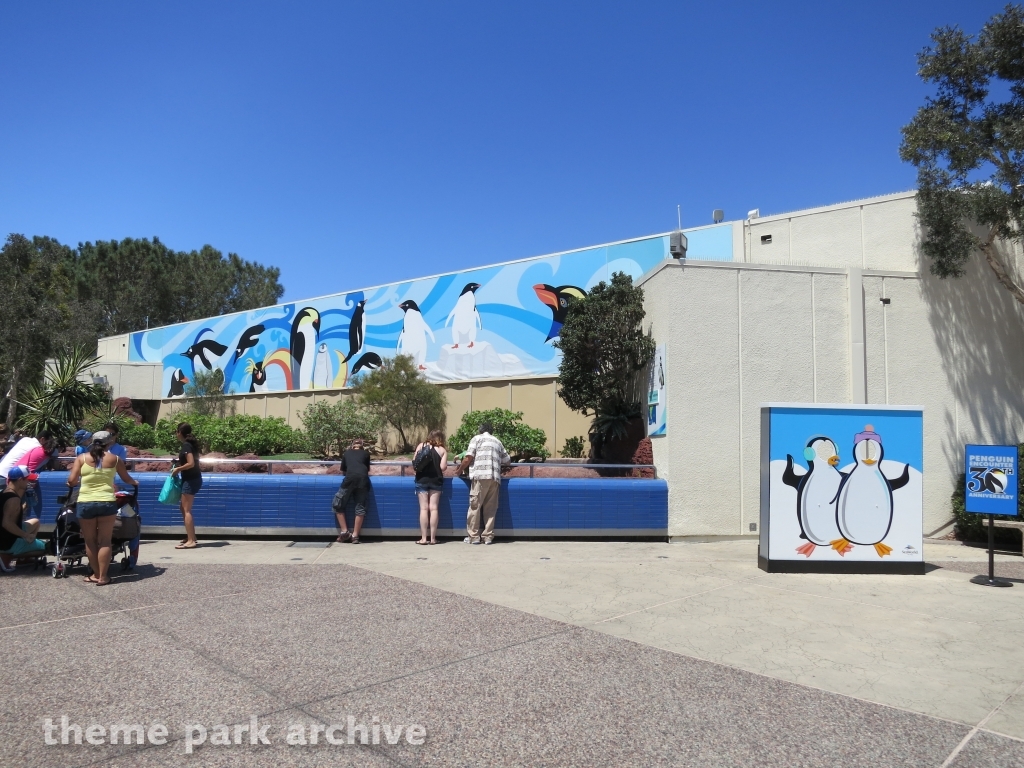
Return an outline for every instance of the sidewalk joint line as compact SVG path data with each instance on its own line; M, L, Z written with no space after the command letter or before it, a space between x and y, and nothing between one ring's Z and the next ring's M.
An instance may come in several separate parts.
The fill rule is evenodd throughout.
M666 601L622 614L597 621L592 623L594 625L611 621L653 609L662 606L687 600L691 598L736 585L738 582L730 582L723 585L675 599Z
M186 600L174 601L158 604L153 604L112 610L48 620L25 623L0 627L0 631L49 624L120 613L139 611L168 606L217 599L245 594L241 592L199 598L193 597Z
M948 768L973 737L975 734L984 729L985 724L1012 698L1024 689L1024 681L1023 681L1009 694L990 712L976 725L975 725L954 749L939 768Z

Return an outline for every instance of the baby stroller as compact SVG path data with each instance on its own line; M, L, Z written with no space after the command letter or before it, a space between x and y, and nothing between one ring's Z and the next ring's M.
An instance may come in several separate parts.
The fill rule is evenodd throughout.
M78 488L74 488L70 493L57 499L62 505L51 536L49 551L57 560L51 567L51 573L54 578L66 577L70 568L80 566L85 555L85 544L76 513ZM131 492L118 491L115 495L117 510L111 544L112 563L120 553L122 570L127 572L132 566L130 544L141 534L141 519L138 514L137 488Z

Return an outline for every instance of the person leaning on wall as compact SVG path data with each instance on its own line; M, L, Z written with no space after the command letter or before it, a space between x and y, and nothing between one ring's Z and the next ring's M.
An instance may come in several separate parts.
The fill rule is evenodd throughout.
M421 537L416 543L421 545L436 544L436 533L438 525L440 497L443 489L444 471L447 467L447 452L443 433L439 430L432 430L425 441L417 445L413 455L417 457L425 446L429 451L426 462L420 467L415 469L415 491L419 502Z
M458 471L461 475L468 467L471 484L469 508L467 514L467 536L464 543L490 545L493 541L494 524L499 498L502 468L510 465L511 459L500 440L492 435L493 427L488 421L480 425L477 435L470 442ZM483 519L483 531L481 532L481 515Z
M370 454L364 447L364 441L358 437L342 455L341 470L345 476L332 502L332 507L336 515L340 532L336 542L350 542L354 544L360 543L360 533L365 519L366 501L370 487L369 475L370 465ZM350 498L355 503L355 514L352 533L349 533L345 512Z

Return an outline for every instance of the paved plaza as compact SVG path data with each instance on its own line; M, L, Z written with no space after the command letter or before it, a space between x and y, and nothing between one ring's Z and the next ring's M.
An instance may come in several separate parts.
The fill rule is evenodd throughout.
M0 578L4 692L0 710L0 766L342 765L365 766L957 766L1024 766L1024 560L1018 553L999 555L996 571L1016 583L1012 589L987 589L968 582L986 569L984 550L952 543L926 543L926 576L854 576L766 574L756 568L756 544L745 540L697 544L544 542L417 546L410 542L368 542L359 546L250 541L205 542L197 551L175 551L171 541L144 541L139 571L102 588L26 570ZM46 745L45 720L53 722L52 740L61 741L61 716L81 728L119 723L167 726L167 743L124 746L92 733L98 744ZM255 718L267 743L239 731L240 745L210 743ZM307 744L287 744L287 733L301 726Z

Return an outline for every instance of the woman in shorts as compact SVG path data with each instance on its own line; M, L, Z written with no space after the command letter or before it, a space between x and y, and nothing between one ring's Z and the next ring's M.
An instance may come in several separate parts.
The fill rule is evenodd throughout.
M421 545L436 544L436 534L439 512L439 502L443 486L444 471L447 467L447 454L444 436L440 430L435 430L429 433L426 441L417 445L413 455L416 456L424 446L430 447L430 460L415 472L415 487L420 509L421 538L416 543Z
M73 487L81 482L77 502L76 512L80 525L92 574L86 577L84 581L102 586L110 583L108 572L111 559L111 540L116 511L114 478L115 474L124 482L137 487L139 483L129 475L123 460L108 451L107 446L113 439L109 433L102 431L93 434L89 452L77 456L67 479L68 487Z
M171 475L180 475L182 482L180 507L187 536L174 548L179 549L192 549L198 546L196 538L192 509L195 496L202 487L203 481L199 465L200 448L189 424L182 422L177 425L176 437L182 443L176 465L171 471Z

